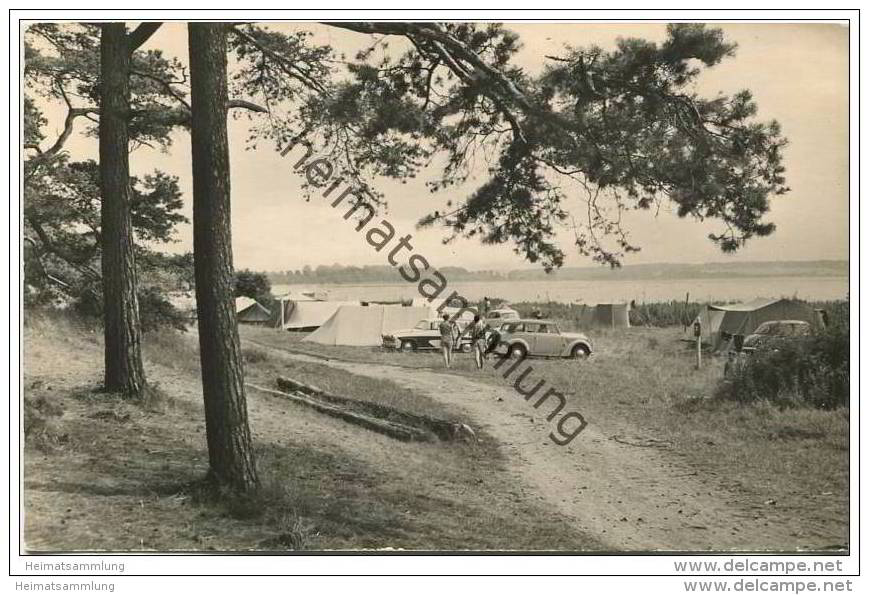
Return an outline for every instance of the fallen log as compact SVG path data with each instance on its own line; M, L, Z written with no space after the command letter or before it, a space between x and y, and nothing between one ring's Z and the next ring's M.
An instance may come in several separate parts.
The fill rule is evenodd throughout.
M275 390L249 383L244 383L249 387L262 392L282 397L316 410L321 413L335 417L370 430L378 432L403 441L433 441L436 437L431 433L422 429L409 426L393 421L382 419L344 408L335 405L300 392L288 392Z
M432 433L442 440L466 439L474 442L478 439L472 428L466 424L458 421L449 421L418 414L412 414L385 405L334 395L318 387L284 376L279 376L276 380L277 387L287 391L295 391L318 397L333 404L359 409L372 416L396 422L403 425L422 429Z

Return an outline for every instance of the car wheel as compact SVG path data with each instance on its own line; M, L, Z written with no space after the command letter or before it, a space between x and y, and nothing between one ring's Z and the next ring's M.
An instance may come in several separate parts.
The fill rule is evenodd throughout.
M575 345L571 352L571 357L578 360L584 360L588 358L590 354L590 350L584 345Z
M510 347L509 353L511 357L515 359L524 359L527 355L527 349L521 344L515 344Z
M472 349L472 347L470 343L463 343L460 348L460 350L464 353L470 353Z
M406 352L410 352L415 351L415 347L411 341L406 341L406 340L401 342L400 347L401 351Z

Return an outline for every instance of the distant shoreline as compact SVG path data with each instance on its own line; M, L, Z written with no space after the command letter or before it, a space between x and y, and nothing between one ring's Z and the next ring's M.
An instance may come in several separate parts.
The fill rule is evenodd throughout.
M775 277L812 278L840 278L849 276L849 261L765 261L750 263L728 263L676 264L671 263L628 265L618 269L598 267L569 267L547 274L539 269L520 269L507 271L487 270L470 271L460 267L443 267L438 270L451 282L489 282L542 281L548 283L566 281L642 281L690 279L695 280L736 279L758 279ZM334 265L299 271L267 272L272 284L295 285L325 284L336 285L385 285L400 281L392 267L376 265L361 267Z
M849 279L847 274L839 275L832 274L824 275L786 275L772 274L770 275L714 275L686 277L652 277L642 278L636 277L613 279L573 279L551 278L541 279L547 283L572 283L585 281L628 282L632 281L641 282L692 280L718 280L731 278L746 279L779 278L799 278L825 280ZM401 281L351 281L317 281L288 283L282 282L274 284L278 286L341 286L364 287L385 287L402 286ZM468 279L458 278L453 283L462 284L484 283L491 284L512 283L518 281L532 281L536 279L512 279L500 278Z
M468 300L479 300L485 296L502 298L512 302L527 301L548 301L564 303L606 303L635 301L641 303L684 301L687 293L692 301L715 303L740 302L758 298L796 298L811 301L845 300L849 291L849 278L845 275L769 275L765 276L728 276L677 278L561 279L532 280L516 279L449 279L448 291L456 290ZM404 300L418 297L407 283L370 281L340 283L314 282L295 284L273 283L273 291L277 294L306 290L323 291L333 300Z

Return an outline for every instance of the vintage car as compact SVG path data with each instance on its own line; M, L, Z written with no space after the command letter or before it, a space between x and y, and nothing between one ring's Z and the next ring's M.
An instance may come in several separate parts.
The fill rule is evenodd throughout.
M511 308L502 307L500 308L494 309L485 314L485 321L491 325L497 324L503 321L519 319L520 317L519 313Z
M442 318L423 319L411 329L404 329L395 331L382 335L382 344L384 348L404 351L431 350L440 349L441 339L439 328ZM467 337L461 337L461 350L468 353L471 349L471 340ZM459 329L463 328L461 321L459 321Z
M584 359L592 354L592 344L588 337L581 333L573 333L561 332L558 326L554 321L542 319L516 319L504 322L496 327L499 345L495 350L501 353L507 352L511 357L521 358L527 355Z
M773 351L785 343L804 340L812 334L812 327L808 322L797 320L776 320L764 322L750 334L746 336L740 341L738 336L735 337L735 348L729 351L724 370L725 377L730 377L739 372L746 366L756 352Z
M742 343L741 351L749 353L765 349L773 349L783 342L797 340L812 334L812 326L807 322L799 320L775 320L762 323L754 332L746 336Z

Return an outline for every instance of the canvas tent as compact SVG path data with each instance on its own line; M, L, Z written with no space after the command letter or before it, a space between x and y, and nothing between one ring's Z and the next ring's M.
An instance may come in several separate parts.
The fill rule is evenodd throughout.
M271 312L254 299L244 296L238 296L235 301L237 322L241 323L250 324L268 324L271 318Z
M708 305L694 320L701 323L701 338L712 345L713 349L719 349L726 345L730 338L735 335L745 336L752 333L761 323L773 320L798 320L807 322L817 329L824 326L821 312L802 302L788 299L773 299L759 298L745 303L721 305ZM689 332L694 332L689 328Z
M700 322L701 328L701 338L702 342L710 344L717 348L719 329L726 311L718 309L714 306L707 306L699 313L694 322ZM686 328L686 332L693 336L693 323Z
M628 304L611 303L609 304L598 304L594 306L584 306L580 315L580 326L583 328L630 328L629 313L629 308Z
M421 320L432 316L432 308L424 307L342 305L323 325L302 340L329 345L376 346L382 345L382 335L394 331L413 327Z
M347 305L359 305L359 301L282 301L280 306L283 310L283 316L281 321L280 310L275 325L286 330L312 330L318 328L337 312L340 307Z

